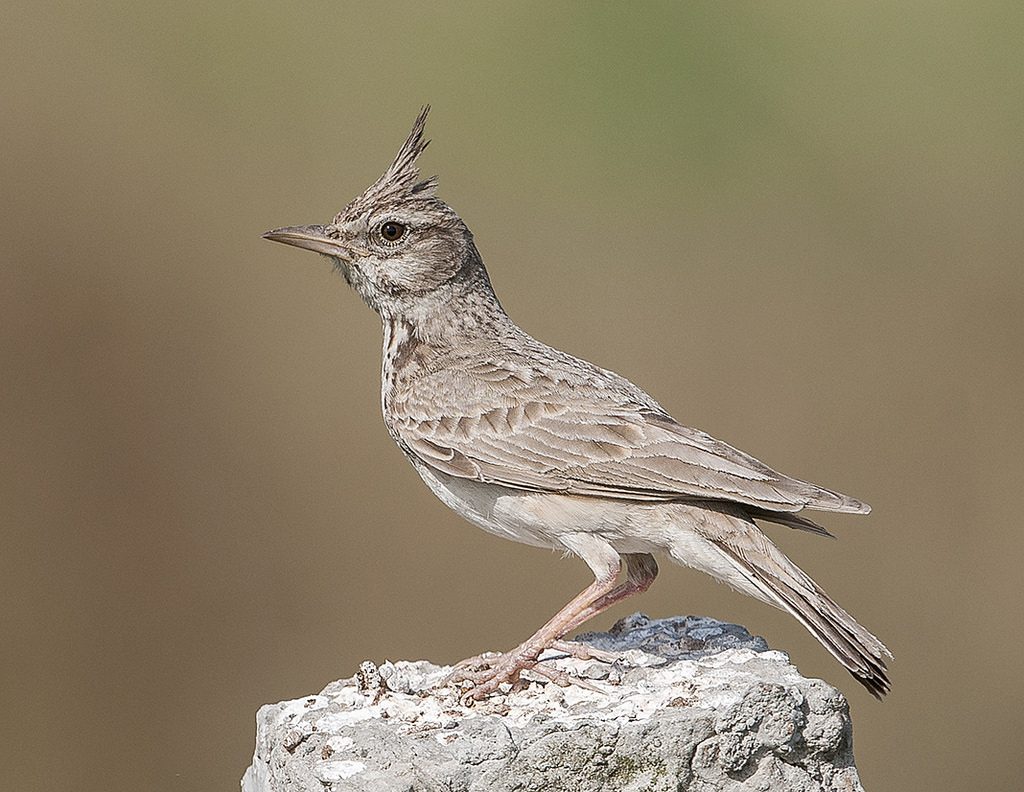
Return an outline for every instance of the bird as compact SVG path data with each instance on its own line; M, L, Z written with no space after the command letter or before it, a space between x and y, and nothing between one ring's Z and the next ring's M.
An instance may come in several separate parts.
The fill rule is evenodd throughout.
M878 700L891 690L885 658L893 655L770 540L758 525L767 522L824 536L832 535L803 511L867 514L871 507L858 499L779 473L751 456L699 430L677 422L656 400L626 378L536 340L514 322L499 303L470 229L455 210L438 197L438 177L421 178L418 161L430 141L423 136L430 105L422 107L404 144L383 174L327 223L276 228L263 234L265 239L320 253L382 320L381 407L387 431L429 489L447 506L476 526L500 537L578 557L590 567L595 579L530 637L509 652L480 655L455 666L454 679L467 689L466 701L479 701L522 681L519 674L528 668L564 685L538 658L553 646L565 652L565 636L612 605L649 588L658 573L657 556L706 573L734 589L790 613Z

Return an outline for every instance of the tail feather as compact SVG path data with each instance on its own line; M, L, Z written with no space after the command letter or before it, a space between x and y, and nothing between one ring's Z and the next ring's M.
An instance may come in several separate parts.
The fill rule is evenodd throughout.
M824 527L805 516L790 512L778 512L753 508L748 508L748 514L757 519L771 522L791 528L805 531L830 538L836 537Z
M891 690L884 656L893 656L882 642L863 627L833 600L805 573L769 542L766 537L759 548L768 558L758 559L760 554L741 553L734 543L715 542L716 544L749 582L756 588L762 599L790 613L873 695L880 699Z

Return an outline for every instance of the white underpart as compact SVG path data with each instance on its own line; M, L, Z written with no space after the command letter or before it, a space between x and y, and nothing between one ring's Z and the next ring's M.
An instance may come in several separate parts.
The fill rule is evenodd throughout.
M679 503L650 504L547 493L531 493L447 475L417 463L416 468L426 484L444 504L487 532L506 539L530 545L568 551L584 559L593 568L602 563L602 546L617 553L664 553L677 563L702 571L744 593L774 604L715 544L699 534L693 527L709 519L731 519L697 507Z

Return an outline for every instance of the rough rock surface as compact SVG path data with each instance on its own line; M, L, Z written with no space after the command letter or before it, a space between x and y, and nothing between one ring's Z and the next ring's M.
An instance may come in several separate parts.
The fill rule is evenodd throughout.
M610 632L580 636L587 645L625 654L613 663L576 659L551 651L545 663L584 680L588 686L561 687L525 672L526 686L466 707L460 703L460 690L442 683L450 669L425 662L363 663L354 677L329 684L320 694L262 707L258 713L255 759L242 780L242 792L506 792L535 790L659 792L757 790L862 790L853 760L851 726L845 697L824 682L802 678L786 657L740 627L700 617L653 620L637 613L617 623Z

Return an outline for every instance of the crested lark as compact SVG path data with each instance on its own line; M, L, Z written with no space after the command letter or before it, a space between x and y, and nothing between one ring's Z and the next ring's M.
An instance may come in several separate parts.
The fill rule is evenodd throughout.
M791 613L877 698L890 690L883 656L890 652L776 547L754 523L757 519L828 536L828 531L799 513L804 509L865 514L870 507L854 498L777 473L756 459L700 431L679 424L648 394L622 377L539 342L518 327L499 305L470 231L451 207L436 197L436 178L420 180L416 160L428 144L422 136L428 108L424 108L389 169L328 224L281 228L263 234L268 239L322 253L383 321L382 408L387 429L429 488L450 508L488 532L516 541L575 554L588 564L596 579L526 642L502 656L465 665L458 676L473 683L468 695L480 700L528 667L552 677L537 661L538 655L588 619L629 595L646 590L657 574L655 552L702 571L744 593Z

